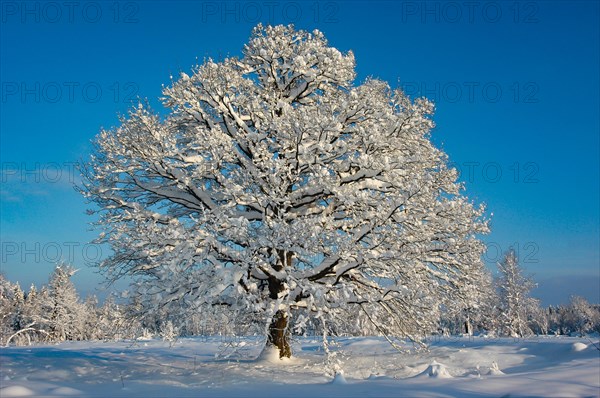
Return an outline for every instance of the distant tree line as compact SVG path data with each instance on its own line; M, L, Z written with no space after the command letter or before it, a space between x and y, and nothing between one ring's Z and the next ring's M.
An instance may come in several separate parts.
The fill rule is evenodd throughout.
M576 296L572 297L569 304L543 308L538 300L530 296L530 292L536 285L531 277L524 273L513 250L509 250L498 265L499 275L493 279L489 276L489 284L479 287L480 293L467 305L449 307L442 316L440 332L447 334L465 334L484 333L497 336L524 337L534 335L583 335L591 333L600 333L600 304L589 304L586 299Z
M56 267L47 284L38 290L33 284L26 293L18 283L13 284L0 275L0 345L22 345L37 343L85 340L109 340L133 337L139 332L127 316L126 307L116 304L114 297L109 296L101 306L95 296L89 296L85 301L81 300L70 278L76 272L70 267L63 265Z
M209 313L188 308L184 312L188 315L181 317L182 311L170 311L169 306L149 313L133 295L125 304L110 294L101 305L94 295L81 300L71 279L75 269L65 265L56 266L47 284L38 289L33 285L25 292L18 283L12 283L0 274L0 342L1 346L84 340L110 340L133 339L141 337L161 337L166 340L172 340L180 336L209 335L253 335L261 333L254 329L253 313L232 313L229 307L215 307ZM525 276L514 253L510 251L498 266L499 276L494 279L488 274L487 283L477 288L478 293L471 296L466 295L461 302L446 303L437 329L430 332L449 335L464 334L485 334L495 336L524 337L534 335L583 335L600 332L600 304L590 304L585 298L574 296L567 305L541 307L539 301L529 296L529 292L535 285L530 277ZM335 330L329 330L334 335L377 335L381 333L359 315L343 320ZM320 324L308 320L294 333L299 334L316 335L322 333Z

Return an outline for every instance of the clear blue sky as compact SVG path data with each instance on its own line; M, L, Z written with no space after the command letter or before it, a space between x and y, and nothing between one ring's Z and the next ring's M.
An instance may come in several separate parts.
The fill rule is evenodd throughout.
M46 281L54 260L62 257L81 269L75 280L84 294L95 290L102 278L85 264L98 258L97 247L86 245L96 234L89 230L86 202L71 188L74 163L90 154L90 142L101 126L111 127L137 96L146 97L158 109L161 85L209 56L216 59L239 54L255 23L294 23L298 28L323 31L333 47L355 52L359 82L371 75L401 86L412 96L425 95L436 102L434 141L444 149L462 172L469 196L478 202L485 202L492 214L492 233L484 238L491 246L485 258L492 269L502 253L514 244L525 267L541 283L537 293L547 303L565 302L569 294L579 294L600 302L599 129L599 3L594 1L490 2L353 1L339 2L296 1L240 2L205 1L85 2L2 2L1 31L1 207L2 273L24 285Z

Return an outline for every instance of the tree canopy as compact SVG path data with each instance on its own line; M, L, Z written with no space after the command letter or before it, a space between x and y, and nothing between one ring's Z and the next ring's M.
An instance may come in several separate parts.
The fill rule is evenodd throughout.
M343 53L329 46L322 32L295 30L293 26L256 26L240 57L231 57L218 62L209 59L162 91L169 115L161 117L143 103L132 109L119 126L99 133L95 153L83 168L84 177L83 193L96 204L102 233L98 241L109 243L115 253L100 265L112 279L131 274L136 280L136 293L144 311L197 311L211 313L218 307L230 315L230 322L261 324L268 342L279 348L281 357L290 355L288 338L291 330L301 330L310 321L318 321L325 331L357 318L371 325L378 334L416 338L435 327L440 307L474 288L483 268L481 257L485 247L477 235L489 231L482 206L476 206L464 196L455 169L449 167L446 154L430 142L432 103L425 99L410 100L402 91L374 78L355 85L355 60L352 52Z

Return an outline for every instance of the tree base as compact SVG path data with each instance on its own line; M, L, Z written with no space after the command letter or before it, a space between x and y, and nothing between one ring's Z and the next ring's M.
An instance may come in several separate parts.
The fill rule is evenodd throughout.
M290 358L292 353L290 343L289 345L290 335L287 323L287 314L283 311L279 310L275 315L269 329L269 333L267 345L265 348L272 347L278 349L280 359L285 358Z
M262 351L256 360L259 362L265 362L279 364L287 362L293 358L287 357L281 357L279 349L275 346L269 344L264 347Z

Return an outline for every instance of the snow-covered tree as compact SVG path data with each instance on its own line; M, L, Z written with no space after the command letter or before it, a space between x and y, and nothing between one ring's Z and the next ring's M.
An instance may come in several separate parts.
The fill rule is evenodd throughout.
M572 296L569 304L567 307L567 312L570 313L570 317L565 317L569 326L568 326L572 331L576 331L581 336L594 331L600 332L599 328L600 324L600 312L584 298L580 296Z
M56 341L71 340L81 340L84 335L84 328L86 315L84 305L80 302L78 294L70 278L76 272L72 267L65 265L58 265L55 269L49 281L47 299L42 305L44 310L45 318L45 322L48 326L49 331L52 339Z
M0 345L5 345L8 338L14 333L13 326L14 306L13 295L14 289L12 284L5 277L1 272L0 274Z
M532 332L528 324L529 322L529 314L535 313L534 309L539 306L538 301L530 297L530 291L536 286L531 277L525 275L518 261L515 251L511 249L505 255L503 259L498 265L498 269L500 273L497 283L500 302L501 322L504 333L513 337L521 337Z
M540 306L539 300L534 299L531 301L531 305L528 311L528 324L529 328L534 334L539 335L547 335L549 331L549 326L548 309Z
M130 337L128 333L126 332L127 326L132 324L131 320L128 322L126 321L122 310L116 302L114 295L110 294L106 298L102 306L98 308L96 317L97 319L96 333L99 339L109 340L116 339L120 339Z
M456 297L450 297L450 300L444 304L444 312L442 316L441 328L444 333L461 334L473 335L477 331L493 332L497 330L496 314L497 306L497 294L494 288L492 275L486 270L482 270L479 274L475 274L472 281L468 283L461 289L461 293Z
M161 330L160 334L163 340L166 341L171 342L171 343L175 341L179 335L179 330L174 326L172 321L170 320L167 321L161 325Z
M98 206L103 231L98 241L111 244L114 254L100 265L111 277L133 276L146 311L211 313L203 308L223 308L230 322L262 325L268 345L277 346L281 357L290 356L289 333L311 319L333 325L346 314L361 314L380 334L413 338L436 329L440 303L464 290L476 288L472 281L482 268L481 255L485 247L476 235L488 231L483 206L475 207L462 193L455 169L448 167L447 156L430 142L433 106L427 99L410 100L402 91L374 78L354 86L355 62L352 52L344 54L329 45L321 32L296 31L292 26L259 27L255 28L241 58L232 57L218 62L209 59L162 91L168 112L163 118L142 104L132 109L117 128L102 131L96 139L96 153L82 169L84 177L83 193Z
M25 297L24 313L27 318L32 320L37 317L37 315L41 312L40 307L40 296L35 285L31 284L28 292Z
M33 284L26 295L18 283L13 284L8 281L0 274L0 345L7 345L11 344L22 345L29 345L33 342L47 340L48 334L44 329L44 325L40 322L41 318L40 295Z
M82 332L82 337L86 340L96 340L104 338L100 332L100 316L99 318L100 309L98 305L98 299L95 295L87 296L83 304L83 318L81 322Z
M17 331L23 329L27 323L24 315L25 305L25 293L21 288L18 282L13 285L12 298L12 312L11 323L13 330Z

